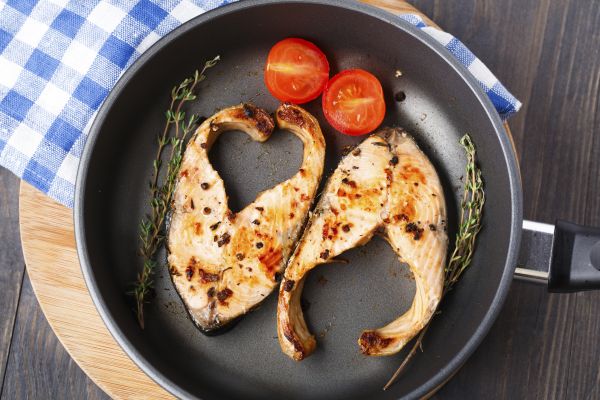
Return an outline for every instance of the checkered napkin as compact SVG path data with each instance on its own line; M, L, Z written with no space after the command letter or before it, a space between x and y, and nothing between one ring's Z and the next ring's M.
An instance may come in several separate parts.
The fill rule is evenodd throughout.
M88 130L99 107L124 70L157 40L182 23L208 10L231 2L220 0L90 0L86 1L74 0L0 0L0 164L62 204L72 208L76 173ZM506 118L517 111L521 104L507 91L487 68L460 42L449 34L427 26L417 15L405 14L402 18L425 31L441 43L472 72L493 102L502 118Z

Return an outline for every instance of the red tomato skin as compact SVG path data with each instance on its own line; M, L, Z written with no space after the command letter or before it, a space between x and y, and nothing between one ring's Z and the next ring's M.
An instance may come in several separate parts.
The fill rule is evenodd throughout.
M386 108L383 92L383 89L379 80L374 75L367 71L360 69L348 69L340 72L331 78L323 90L322 105L323 112L330 125L335 129L344 134L352 136L360 136L374 131L383 121L385 116ZM328 97L329 93L338 80L354 75L357 74L366 77L375 84L375 88L380 100L378 116L373 122L366 127L360 127L342 126L336 119L334 110L331 109L328 104Z
M317 54L319 61L323 63L324 67L323 74L326 74L327 79L323 79L322 84L318 85L318 89L304 96L289 96L284 94L277 88L274 85L269 78L267 67L265 68L265 72L263 76L264 82L271 95L281 101L296 104L303 104L312 101L321 95L326 84L327 83L330 71L329 63L326 56L320 48L310 41L300 38L291 37L282 40L276 43L271 49L267 58L267 66L272 55L278 46L281 46L290 43L299 44L308 48Z

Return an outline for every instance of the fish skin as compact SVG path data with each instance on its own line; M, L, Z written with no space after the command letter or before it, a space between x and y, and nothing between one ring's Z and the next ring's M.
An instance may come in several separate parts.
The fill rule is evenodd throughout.
M248 104L241 104L220 111L205 121L197 130L185 151L175 192L168 235L168 261L173 283L194 323L205 333L218 330L253 309L265 299L277 285L284 268L305 223L322 175L325 152L325 143L318 121L301 107L285 103L275 111L275 119L262 109ZM301 139L304 145L301 169L291 178L259 194L253 202L236 214L229 209L223 181L210 163L207 153L220 133L230 130L242 130L256 141L265 142L276 127L289 130Z
M300 303L302 289L308 272L318 265L329 262L346 250L365 244L377 233L385 237L401 261L408 264L416 280L416 294L410 309L398 318L382 328L364 331L357 342L363 354L377 356L395 354L422 329L432 316L441 298L443 285L443 277L448 241L445 229L446 211L443 190L434 167L409 135L398 129L386 128L366 139L343 159L328 181L314 212L289 262L280 286L277 313L278 337L283 352L298 362L310 355L316 347L316 340L307 328Z

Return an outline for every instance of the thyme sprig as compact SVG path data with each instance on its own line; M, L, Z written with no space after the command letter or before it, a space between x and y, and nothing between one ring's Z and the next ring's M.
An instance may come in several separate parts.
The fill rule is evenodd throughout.
M471 263L478 233L480 232L485 196L482 174L476 162L476 149L468 133L459 140L465 151L467 159L461 207L460 223L455 242L455 247L444 271L444 283L442 295L442 299L451 289ZM421 330L408 354L404 358L401 364L384 387L383 390L388 389L405 369L415 355L418 349L422 349L423 339L430 325L431 321Z
M164 226L172 199L177 177L183 156L183 151L186 140L195 127L199 120L198 114L191 114L188 119L183 108L186 103L196 100L195 90L198 84L206 79L206 71L216 65L221 58L217 56L213 59L205 62L204 66L200 71L196 70L193 76L186 79L172 89L169 109L165 112L166 122L163 130L159 135L157 139L158 144L156 156L153 162L153 174L149 183L150 195L150 213L143 218L139 227L141 245L139 251L143 261L143 266L138 275L131 293L136 303L136 316L140 327L144 330L144 305L149 302L148 298L153 290L154 274L157 265L156 254L165 241ZM163 163L163 153L170 146L166 170L162 177L162 182L159 182Z

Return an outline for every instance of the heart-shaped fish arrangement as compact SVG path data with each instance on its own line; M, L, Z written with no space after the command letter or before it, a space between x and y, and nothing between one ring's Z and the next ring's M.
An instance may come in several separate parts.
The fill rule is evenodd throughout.
M221 328L254 308L268 296L279 283L284 269L305 223L322 176L325 156L325 143L318 121L302 108L291 104L283 104L276 110L274 119L264 110L247 103L222 110L203 122L189 143L185 152L175 193L168 238L169 262L172 279L192 319L201 330L208 332ZM238 213L233 213L228 206L228 200L223 181L210 163L208 154L217 137L225 131L238 130L245 132L254 140L264 142L269 138L275 127L290 131L300 138L304 146L302 166L293 177L259 194L255 200Z

